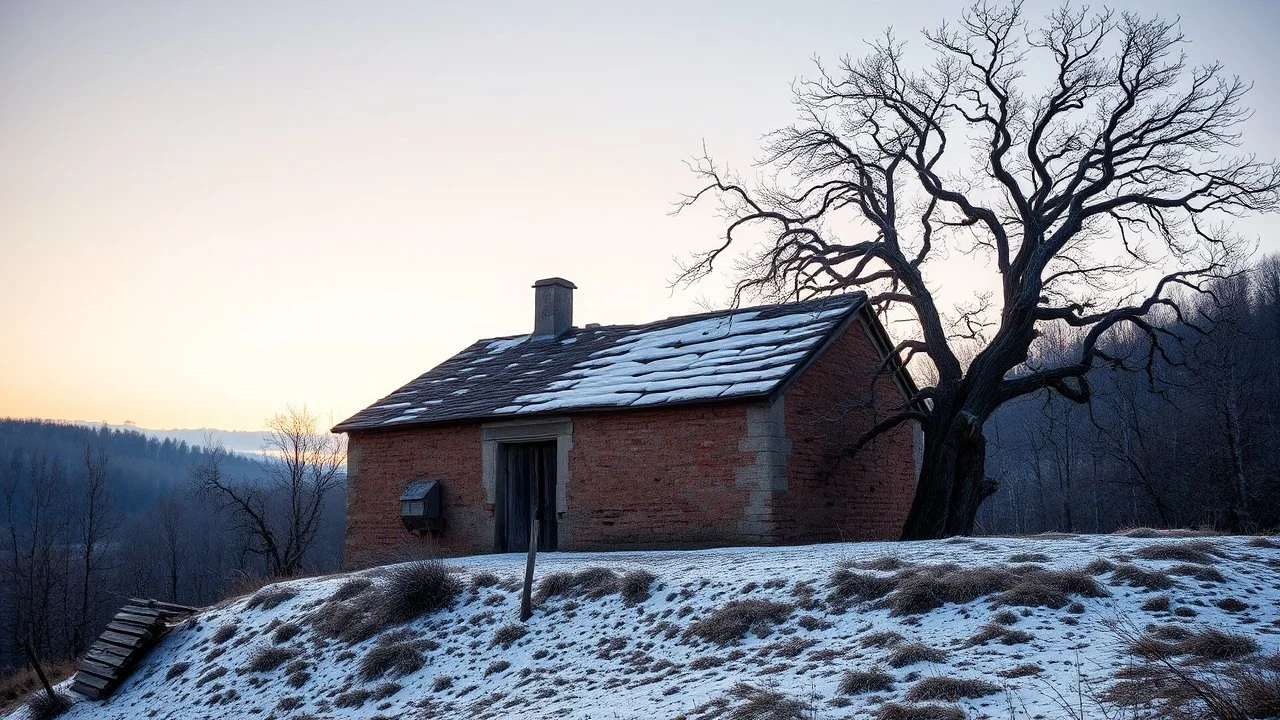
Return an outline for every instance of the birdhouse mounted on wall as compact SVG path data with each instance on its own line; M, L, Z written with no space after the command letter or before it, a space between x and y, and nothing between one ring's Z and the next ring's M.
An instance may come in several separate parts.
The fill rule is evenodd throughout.
M425 531L436 532L444 529L441 484L435 480L420 480L412 483L405 489L400 498L402 523L408 530L421 532Z

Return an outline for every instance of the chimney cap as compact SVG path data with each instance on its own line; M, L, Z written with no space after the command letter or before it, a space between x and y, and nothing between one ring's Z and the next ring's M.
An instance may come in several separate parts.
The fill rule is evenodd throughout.
M559 286L571 289L578 289L570 280L558 277L551 277L538 280L534 283L532 287L537 288L547 286Z

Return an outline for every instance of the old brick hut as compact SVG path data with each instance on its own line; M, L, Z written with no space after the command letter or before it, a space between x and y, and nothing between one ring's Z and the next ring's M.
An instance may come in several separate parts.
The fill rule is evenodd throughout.
M897 538L915 489L915 429L903 425L851 459L840 452L913 392L910 378L902 368L884 361L891 345L861 292L799 302L678 317L642 325L572 327L572 283L554 277L535 284L535 325L532 334L481 340L333 428L349 434L346 564L355 566L424 553L464 554L527 549L530 514L542 517L539 549L667 548ZM443 523L414 532L402 525L400 497L408 486L422 480L436 480L441 491Z

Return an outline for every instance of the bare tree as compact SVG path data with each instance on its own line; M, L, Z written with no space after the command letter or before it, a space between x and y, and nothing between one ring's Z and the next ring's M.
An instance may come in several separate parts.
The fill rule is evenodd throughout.
M77 528L79 551L78 565L81 594L79 610L73 634L71 649L73 655L78 655L87 647L90 630L99 606L94 597L94 581L102 566L109 538L114 534L118 524L110 494L108 478L110 458L105 448L93 449L87 442L84 448L85 475L80 495L72 509L78 516Z
M262 558L271 576L286 576L298 573L319 531L325 497L343 481L342 468L345 462L345 445L339 437L318 431L317 417L306 410L291 409L268 420L269 435L264 448L266 454L262 464L267 481L256 483L229 478L222 470L226 450L214 444L213 449L193 471L193 478L197 485L217 497L236 517L240 528L248 537L247 551Z
M1062 6L1035 29L1024 20L1021 5L978 2L953 23L922 35L934 61L917 71L909 68L904 45L889 32L858 60L847 58L795 86L799 122L770 135L764 162L771 179L749 186L705 156L693 166L706 185L681 201L678 210L716 196L730 219L722 242L686 267L682 280L702 279L735 247L743 264L735 293L801 297L853 288L866 289L876 309L909 314L918 332L894 351L902 362L926 358L935 381L848 450L854 453L873 437L907 421L919 422L925 432L922 471L903 537L922 538L971 533L978 506L996 487L984 477L984 424L998 406L1020 396L1048 390L1080 403L1090 400L1089 370L1099 364L1152 369L1176 334L1150 316L1155 309L1183 319L1171 291L1180 286L1200 292L1248 249L1229 224L1237 215L1275 210L1280 192L1280 164L1237 153L1248 85L1216 64L1190 67L1181 51L1185 40L1174 21ZM952 250L991 260L998 290L946 311L927 272ZM1077 356L1064 362L1037 363L1036 342L1046 325L1065 324L1082 335ZM1147 337L1146 351L1127 357L1107 352L1108 331L1129 325ZM1052 64L1047 88L1027 88L1028 58L1036 54ZM968 343L978 350L966 364L959 349Z

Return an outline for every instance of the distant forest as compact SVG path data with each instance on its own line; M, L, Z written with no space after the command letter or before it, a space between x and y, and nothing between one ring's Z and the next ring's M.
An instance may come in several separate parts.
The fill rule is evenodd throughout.
M1000 486L979 511L979 528L987 534L1021 534L1047 531L1104 532L1134 526L1195 527L1234 532L1255 532L1280 528L1280 257L1268 256L1247 272L1217 282L1210 295L1198 294L1182 298L1183 324L1170 317L1154 329L1159 346L1145 333L1118 334L1107 349L1126 366L1093 370L1088 377L1095 398L1089 405L1079 405L1054 394L1028 396L1001 409L987 425L988 453L987 472ZM1064 335L1046 339L1051 353L1072 354L1079 339Z
M29 636L43 660L59 660L84 650L127 597L142 596L193 605L208 605L269 572L264 557L253 552L254 535L220 497L198 484L194 472L216 458L221 471L236 484L267 489L272 475L262 460L190 445L181 441L151 439L135 431L46 421L0 419L0 565L5 582L0 583L0 671L25 664L21 643ZM324 498L319 534L303 560L303 572L335 570L342 556L344 484Z

